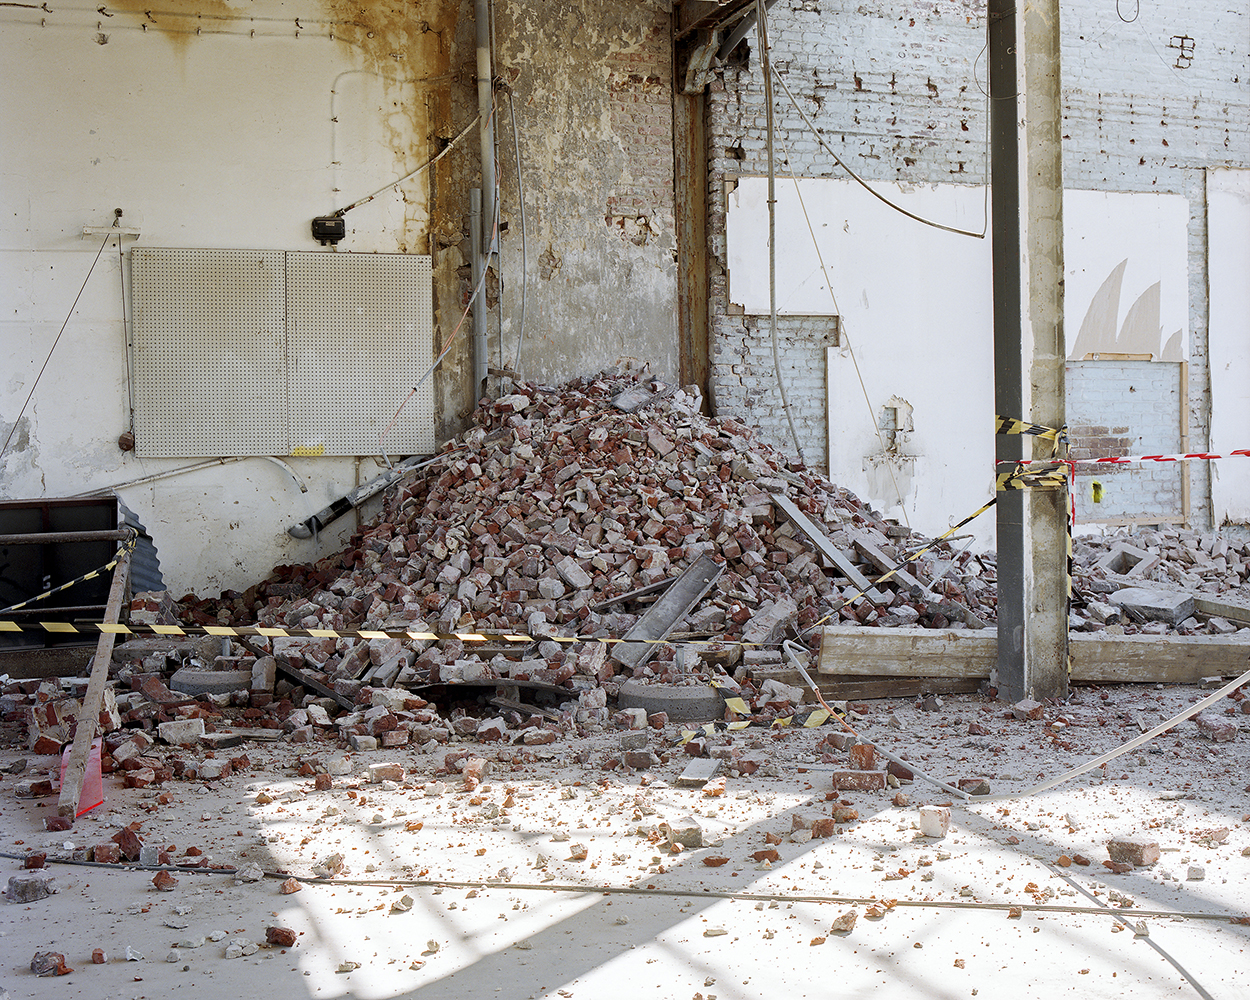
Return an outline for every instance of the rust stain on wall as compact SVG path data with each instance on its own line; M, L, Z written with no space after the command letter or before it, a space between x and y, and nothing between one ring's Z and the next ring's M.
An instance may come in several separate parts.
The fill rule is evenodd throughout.
M158 33L170 42L178 52L183 53L201 31L214 32L223 30L228 24L241 20L250 20L246 14L222 0L133 0L111 0L107 7L125 12L139 22L145 30Z

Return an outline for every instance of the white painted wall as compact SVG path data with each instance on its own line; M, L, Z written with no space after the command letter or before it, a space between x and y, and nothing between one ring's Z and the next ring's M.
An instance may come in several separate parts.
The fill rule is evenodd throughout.
M0 25L0 56L9 84L0 93L0 388L0 439L9 433L64 320L70 317L8 450L0 460L0 494L8 498L65 496L191 464L178 460L139 460L117 448L117 437L128 427L126 359L121 318L121 271L115 242L103 252L72 315L69 311L101 241L81 239L82 227L109 225L116 207L124 208L123 225L140 227L142 245L313 250L309 220L379 188L429 156L413 108L424 103L401 60L386 64L333 32L321 5L259 0L237 18L211 22L221 33L173 35L141 30L142 10L102 19L94 10L41 12L8 8ZM354 519L346 517L320 545L292 540L285 530L355 485L356 469L352 459L290 459L307 495L280 469L262 460L250 460L119 492L153 534L170 590L206 593L255 583L276 563L305 561L337 546ZM349 215L353 251L426 251L412 234L424 232L425 182L416 180ZM302 12L307 16L298 38L293 19ZM377 472L370 460L362 478Z
M1218 453L1250 448L1250 169L1209 171L1207 179L1210 317L1211 451ZM1213 462L1212 498L1214 523L1250 523L1250 456Z
M777 181L777 271L779 312L841 315L843 343L828 353L829 476L889 516L901 518L926 534L937 535L985 503L993 493L993 382L991 257L989 241L959 236L919 224L878 202L851 181L803 178L798 185L838 302L834 307L793 180ZM767 253L767 180L743 177L730 197L727 240L730 269L730 299L751 314L769 312ZM891 184L879 184L884 194L915 214L955 227L978 231L984 226L984 189L952 185L906 190ZM874 427L893 396L912 405L913 432L899 436L900 459L884 460ZM993 545L995 519L988 513L968 527L983 545Z
M1107 314L1103 333L1113 342L1103 349L1115 353L1149 353L1160 359L1167 341L1177 338L1170 361L1186 360L1189 355L1189 288L1187 237L1190 211L1188 200L1181 195L1068 190L1064 194L1064 326L1069 359L1081 361L1088 352L1076 344L1095 298L1111 274L1123 263ZM1136 303L1158 284L1158 314L1151 322L1153 336L1134 335L1125 322Z

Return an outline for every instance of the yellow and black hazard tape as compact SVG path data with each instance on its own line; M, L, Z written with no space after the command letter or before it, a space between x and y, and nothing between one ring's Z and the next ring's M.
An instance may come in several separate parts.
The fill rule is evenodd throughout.
M1042 440L1049 440L1053 442L1052 456L1060 458L1060 448L1069 446L1068 428L1066 424L1059 428L1055 428L1007 417L995 415L995 435L1027 435L1034 436Z
M1050 463L1043 465L1031 465L1017 464L1011 472L996 475L996 491L1001 492L1013 490L1036 489L1068 489L1070 467L1063 463Z
M78 584L98 578L114 569L125 554L132 551L137 543L137 534L132 532L131 536L122 544L114 555L111 561L100 567L29 599L0 610L0 614L8 613L22 609L68 589Z
M592 643L619 644L653 644L762 646L767 644L717 638L700 640L665 638L659 639L615 638L592 635L560 636L533 636L522 633L490 632L442 632L383 629L306 629L285 627L118 623L81 623L46 621L23 623L0 620L0 633L37 633L99 635L181 637L221 637L313 639L394 639L420 641L438 641L459 640L468 643L528 644L532 642L551 641L564 644Z
M1066 428L1053 428L1016 419L995 415L995 435L1030 435L1039 437L1043 439L1055 439L1058 435L1066 433Z

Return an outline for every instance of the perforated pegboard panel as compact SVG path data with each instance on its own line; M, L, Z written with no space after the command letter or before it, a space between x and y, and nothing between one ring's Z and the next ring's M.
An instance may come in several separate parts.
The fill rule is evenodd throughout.
M284 311L284 253L271 251L135 248L131 252L136 454L142 457L193 457L235 455L282 455L288 453Z
M314 253L287 254L287 311L291 454L368 455L379 453L379 437L413 386L432 364L433 338L431 258L393 254ZM428 454L434 451L433 390L429 380L407 404L383 443L388 454Z
M133 338L137 452L141 457L195 457L237 455L376 455L380 436L417 380L429 369L433 354L431 258L405 255L137 248L132 251ZM388 454L425 454L434 451L433 392L429 382L408 403L383 443Z

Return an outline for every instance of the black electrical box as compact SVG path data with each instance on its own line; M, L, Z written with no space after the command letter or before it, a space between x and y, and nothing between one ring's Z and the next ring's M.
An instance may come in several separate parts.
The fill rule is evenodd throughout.
M346 234L346 219L341 216L323 216L312 219L312 232L313 238L319 241L322 246L327 244L334 245L344 239Z

